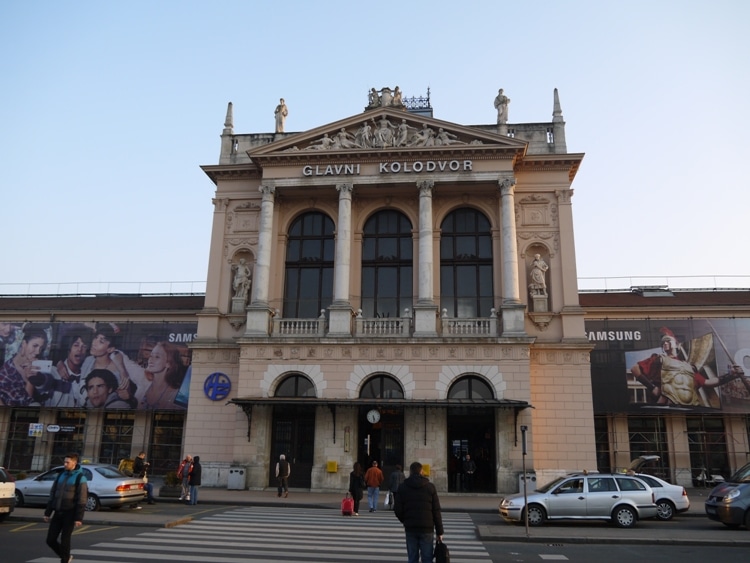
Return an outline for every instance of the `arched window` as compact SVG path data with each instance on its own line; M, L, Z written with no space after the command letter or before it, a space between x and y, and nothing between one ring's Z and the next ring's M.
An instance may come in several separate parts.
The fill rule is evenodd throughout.
M488 317L493 307L492 240L489 220L481 213L471 208L462 208L454 211L445 218L441 226L440 263L441 287L441 309L447 309L448 317L463 318Z
M316 394L314 384L305 376L301 374L292 374L285 378L279 385L276 390L275 395L277 397L316 397Z
M327 308L332 301L335 241L333 221L321 212L310 212L302 215L293 222L289 230L288 237L285 270L285 280L283 316L287 318L318 318L321 310Z
M364 227L363 236L362 269L362 308L364 317L400 317L404 309L412 307L413 271L413 250L412 227L406 216L396 210L379 211L368 219Z
M494 393L491 387L481 378L474 376L466 376L457 380L450 388L448 394L448 399L494 399Z
M380 374L372 377L364 384L360 392L360 398L387 399L400 399L404 398L403 390L399 382L391 376L384 374Z

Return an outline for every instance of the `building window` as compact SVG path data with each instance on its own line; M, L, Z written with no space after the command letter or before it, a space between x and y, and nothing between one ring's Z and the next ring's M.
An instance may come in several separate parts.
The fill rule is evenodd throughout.
M279 384L275 392L275 397L316 397L316 394L314 385L306 376L299 374L295 374L287 377Z
M729 464L724 422L721 417L699 416L687 416L686 420L691 467L694 485L705 485L705 480L710 479L710 475L721 475L727 479L732 473Z
M490 224L485 215L473 209L463 208L454 211L447 216L441 226L440 258L441 262L441 309L446 309L449 317L466 318L489 317L493 305L492 242Z
M287 318L318 318L321 310L327 308L332 300L335 242L333 221L327 216L318 212L310 212L299 217L292 224L289 231L286 256L283 316Z
M39 409L13 409L11 413L3 464L8 468L15 470L31 470L36 437L30 434L30 424L37 424L39 417ZM5 430L1 425L0 430Z
M404 309L412 307L413 287L413 249L412 226L408 219L400 212L390 210L376 213L365 224L363 235L362 272L362 309L364 317L400 317Z
M483 380L475 376L466 376L457 380L451 387L448 393L448 399L494 399L494 394L492 388Z
M182 443L184 430L185 416L184 412L175 413L153 412L151 439L151 454L149 458L151 463L151 473L156 474L164 474L169 471L175 471L181 457ZM199 452L185 452L194 455Z
M114 412L105 412L105 418L99 457L99 462L111 464L118 466L121 459L126 459L130 458L133 438L134 414L130 413Z
M404 398L403 390L399 382L389 375L380 374L372 377L364 384L360 392L360 398L385 399L400 399Z
M84 447L84 441L86 422L86 411L82 410L62 410L57 413L56 421L60 431L54 434L52 452L50 462L51 466L62 465L66 456L70 453L77 453L82 454Z
M664 417L628 417L628 425L631 460L643 455L658 455L660 460L646 464L641 471L667 480L673 480L670 472L667 437Z

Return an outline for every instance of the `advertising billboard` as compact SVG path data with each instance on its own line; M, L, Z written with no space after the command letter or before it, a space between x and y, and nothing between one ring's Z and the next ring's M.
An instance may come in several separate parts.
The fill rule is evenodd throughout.
M188 401L191 354L187 344L195 338L198 323L110 323L106 322L74 323L49 322L45 323L1 322L0 327L0 406L66 408L146 410L186 410Z
M595 347L591 354L591 372L594 409L597 414L635 412L683 412L750 413L750 319L715 318L711 319L658 319L585 321L587 337Z

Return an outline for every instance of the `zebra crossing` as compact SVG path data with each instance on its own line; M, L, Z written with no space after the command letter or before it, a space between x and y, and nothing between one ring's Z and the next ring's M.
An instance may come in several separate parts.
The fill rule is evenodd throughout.
M75 563L128 563L133 562L162 563L172 561L184 563L297 562L322 562L333 563L356 560L401 563L407 558L403 528L392 512L366 513L358 517L342 517L339 512L328 509L267 507L243 507L204 517L174 528L161 528L109 542L96 543L88 547L72 549ZM451 552L451 561L471 563L491 562L491 558L476 535L474 525L469 515L464 513L444 513L445 541ZM27 563L58 563L56 558L41 557Z

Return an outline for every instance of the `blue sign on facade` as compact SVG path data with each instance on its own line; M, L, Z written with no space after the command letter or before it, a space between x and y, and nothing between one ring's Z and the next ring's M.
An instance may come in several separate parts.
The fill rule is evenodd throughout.
M225 399L229 394L231 390L231 382L229 378L225 373L217 372L208 376L204 382L203 388L205 396L212 401L217 401Z

